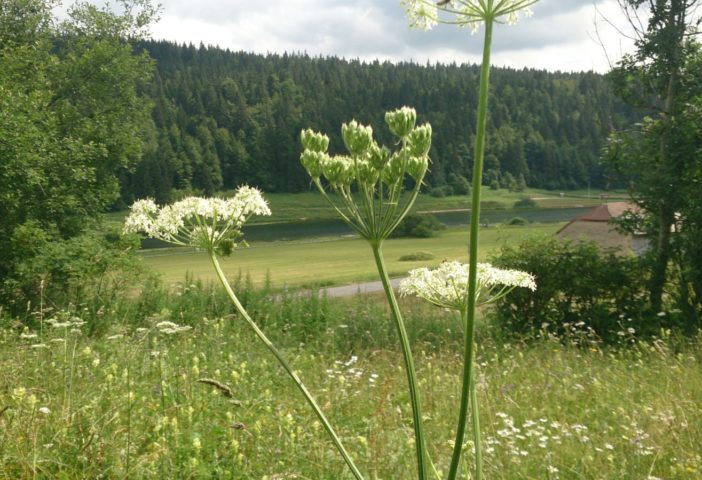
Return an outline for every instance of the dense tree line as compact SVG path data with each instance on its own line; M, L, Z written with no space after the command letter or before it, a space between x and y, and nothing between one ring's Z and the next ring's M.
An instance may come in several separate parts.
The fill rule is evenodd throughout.
M332 150L341 148L338 125L353 118L374 126L381 141L391 140L383 124L383 112L407 104L416 108L422 122L429 121L434 128L431 171L427 182L434 187L456 182L456 177L470 179L472 168L472 140L479 71L477 66L347 61L336 58L314 58L304 55L262 55L150 40L141 45L157 62L157 71L147 93L154 101L153 122L145 154L136 169L122 174L123 202L150 195L160 201L168 201L181 191L198 191L208 194L246 182L270 191L296 192L308 189L309 179L299 164L299 130L308 127L337 134L332 140ZM608 133L632 122L634 113L612 95L604 78L594 73L551 73L539 70L496 68L493 73L494 91L491 101L485 183L565 189L587 186L608 186L598 159Z

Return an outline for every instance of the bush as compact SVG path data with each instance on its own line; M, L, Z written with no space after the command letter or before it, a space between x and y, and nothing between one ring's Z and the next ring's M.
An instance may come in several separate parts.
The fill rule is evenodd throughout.
M448 182L452 189L454 195L468 195L471 191L471 187L469 182L464 176L451 173L448 177Z
M446 227L434 215L428 214L421 215L417 214L410 214L405 217L392 234L391 237L396 238L404 237L419 238L429 238L435 236L437 231L444 230Z
M600 250L595 243L569 243L550 238L527 240L517 247L506 246L491 260L496 266L527 271L535 276L538 289L534 292L518 288L496 303L495 316L501 327L509 332L522 335L543 330L560 335L565 333L569 334L574 326L583 331L589 327L602 339L611 341L618 338L618 333L633 328L637 334L657 334L662 325L647 312L645 300L646 276L639 260L633 257L618 256L614 250Z
M18 253L12 273L3 280L0 289L5 304L11 312L18 314L34 308L41 303L46 307L60 309L72 304L92 312L112 303L129 293L144 274L139 257L135 253L138 247L137 238L123 237L116 233L87 233L65 240L49 235L31 222L17 228L11 240L14 252Z
M400 256L399 261L420 261L431 260L435 258L435 257L432 253L424 251L419 251L421 252L416 252Z
M436 198L442 198L453 194L453 189L448 185L434 187L429 191L429 195Z
M518 200L514 203L513 208L537 208L537 204L536 201L531 198L527 197L525 197Z
M530 222L522 217L514 217L508 221L506 225L517 226L521 226L526 225Z

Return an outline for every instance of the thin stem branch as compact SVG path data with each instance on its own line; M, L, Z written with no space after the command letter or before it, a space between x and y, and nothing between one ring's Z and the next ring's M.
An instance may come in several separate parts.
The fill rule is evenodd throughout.
M214 253L210 251L209 254L213 265L218 276L228 295L238 311L253 330L259 339L265 344L268 349L275 357L294 382L312 408L327 432L335 446L339 452L357 480L364 480L364 478L345 449L336 433L328 420L297 374L292 368L280 351L275 347L265 334L250 317L232 289Z
M427 480L427 467L425 459L425 444L421 412L421 404L418 391L416 373L409 340L394 292L389 280L381 249L383 244L379 241L370 243L371 245L378 270L387 297L400 339L406 370L413 416L418 473L418 479Z
M480 193L482 181L482 175L487 117L487 108L489 88L490 60L493 22L486 21L480 84L474 163L469 252L469 272L465 329L464 364L460 410L455 441L448 480L455 480L460 462L462 445L466 428L471 379L473 372L473 357L477 284L478 240L478 232L480 213ZM474 432L476 453L479 451L480 437L480 431ZM476 479L481 480L482 474L481 470L476 470Z

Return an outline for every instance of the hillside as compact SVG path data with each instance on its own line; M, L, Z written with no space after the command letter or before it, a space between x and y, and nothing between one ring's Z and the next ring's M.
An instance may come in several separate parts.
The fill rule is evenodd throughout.
M383 112L406 104L417 108L420 122L431 122L435 133L431 157L433 162L428 180L431 187L455 183L458 175L470 179L472 168L472 140L478 84L478 67L473 65L426 65L349 61L336 58L314 58L304 55L261 55L151 41L141 44L156 61L157 72L146 93L153 99L153 128L147 130L147 152L134 171L122 175L123 201L148 195L167 202L177 190L196 190L208 194L247 182L270 192L294 192L307 190L310 181L298 162L300 129L311 126L332 136L332 150L340 150L339 126L352 118L373 125L379 139L389 141L383 122ZM504 187L522 180L531 187L564 189L607 186L598 158L608 132L632 122L635 114L612 95L603 76L592 73L551 73L543 71L494 68L492 76L493 85L485 179L486 185L497 179Z

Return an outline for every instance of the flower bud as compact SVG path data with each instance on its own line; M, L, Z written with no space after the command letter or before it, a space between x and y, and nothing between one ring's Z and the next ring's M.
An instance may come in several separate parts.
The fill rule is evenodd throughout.
M411 155L418 157L426 156L430 150L431 144L432 129L430 124L425 124L414 129L408 136L407 146Z
M309 150L304 150L300 157L300 160L303 166L307 171L311 178L314 180L318 179L322 173L322 165L328 155L325 153Z
M388 148L379 146L374 142L369 151L368 159L370 163L373 167L379 171L381 171L387 163L390 157L390 151Z
M392 186L397 183L401 179L406 161L406 153L402 151L393 154L381 173L381 178L384 183L389 186Z
M342 124L342 137L347 148L350 153L355 156L359 156L365 153L370 148L373 143L372 132L372 128L369 126L364 126L353 120L351 122Z
M352 161L349 157L343 156L336 156L332 157L327 157L322 163L322 170L324 175L332 186L336 188L350 185L355 177Z
M380 170L375 168L371 162L367 160L357 160L356 166L358 178L358 180L360 183L370 187L374 186L378 180L380 176Z
M302 130L300 135L302 144L305 149L315 152L326 152L328 148L329 144L329 139L326 135L319 133L315 132L310 129Z
M417 157L412 156L408 158L407 167L406 166L407 172L414 180L418 182L422 180L427 171L428 167L429 160L427 156Z
M385 120L393 134L401 138L403 138L409 134L414 128L416 121L416 111L410 107L404 106L404 107L390 112L386 112L385 116Z

